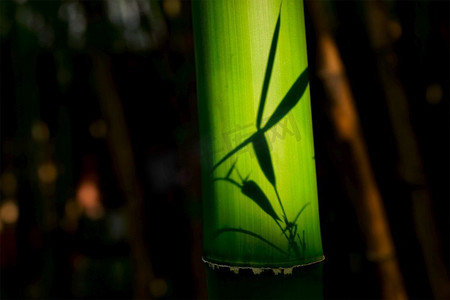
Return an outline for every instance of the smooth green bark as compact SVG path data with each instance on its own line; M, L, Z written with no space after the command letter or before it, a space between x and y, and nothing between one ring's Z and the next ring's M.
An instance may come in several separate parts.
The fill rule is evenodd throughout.
M214 263L235 266L270 267L288 267L323 260L320 231L309 93L305 32L302 1L292 0L249 0L215 0L211 1L193 1L193 9L202 161L203 210L204 230L204 259Z

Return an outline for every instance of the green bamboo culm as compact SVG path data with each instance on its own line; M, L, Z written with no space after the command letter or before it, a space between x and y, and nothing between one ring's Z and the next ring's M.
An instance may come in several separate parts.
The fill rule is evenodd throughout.
M308 84L308 72L304 23L303 2L298 0L210 0L212 1L192 1L197 74L197 82L202 164L204 260L212 265L252 268L286 268L314 263L323 260L318 208L310 100Z

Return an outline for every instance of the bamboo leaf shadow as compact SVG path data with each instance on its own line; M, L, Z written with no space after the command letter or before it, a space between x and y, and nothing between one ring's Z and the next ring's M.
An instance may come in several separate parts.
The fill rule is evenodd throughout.
M225 181L232 184L240 189L242 194L248 197L254 202L266 213L275 220L275 222L279 221L280 219L274 210L268 198L262 190L257 183L252 180L245 180L241 185L233 179L226 177L222 178L214 178L213 181Z
M279 122L283 118L287 115L292 108L297 104L302 97L308 84L308 68L305 69L296 80L273 113L264 127L260 129L268 89L271 77L278 41L280 28L281 4L271 44L261 95L256 121L257 132L249 137L227 154L213 166L211 172L212 172L220 165L230 157L250 143L254 143L253 144L260 166L268 180L275 186L275 178L271 159L264 133Z
M257 132L254 136L252 143L259 165L264 174L270 183L275 187L275 175L269 148L264 132L260 130L263 113L266 99L274 62L277 46L280 27L281 5L279 10L277 21L272 39L264 80L262 88L260 101L256 121Z
M245 140L239 145L223 157L219 162L214 165L211 171L212 172L220 165L230 157L243 148L253 141L254 137L257 134L254 134Z
M249 235L258 239L269 245L283 254L288 256L289 254L263 237L253 232L246 230L238 228L230 228L226 227L216 231L215 238L224 233L231 232L237 232Z
M263 131L258 131L255 136L252 142L253 148L257 158L257 160L261 169L268 180L274 187L276 182L276 181L269 147Z
M291 109L295 107L295 105L299 102L303 95L305 91L308 84L308 69L306 68L300 75L296 80L280 103L275 110L262 130L266 131L275 125L289 113Z
M253 141L257 135L261 132L265 132L278 123L282 118L286 116L289 112L301 99L303 95L306 90L308 83L308 69L306 68L299 76L291 87L288 92L273 113L264 127L249 137L231 151L224 156L221 160L214 165L211 171L212 172L220 165L230 157Z
M308 205L310 205L310 202L309 202L305 204L300 210L296 216L293 222L294 225L297 221L297 220L301 214Z
M235 167L237 160L233 163L233 164L229 171L227 173L225 177L227 178L230 177L231 174Z
M265 103L266 98L272 72L276 51L279 33L280 27L280 23L281 7L280 5L280 10L277 21L271 44L271 47L269 53L267 65L263 84L260 101L257 116L256 125L257 129L260 129Z
M257 184L257 183L252 180L248 180L250 181L245 181L242 186L241 191L243 194L253 200L258 206L275 220L275 221L280 220L273 208L269 200L265 194Z

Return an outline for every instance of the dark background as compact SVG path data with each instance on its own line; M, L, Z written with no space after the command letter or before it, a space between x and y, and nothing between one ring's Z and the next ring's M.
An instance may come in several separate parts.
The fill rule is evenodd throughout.
M190 2L174 0L154 1L139 0L119 1L0 1L1 192L0 209L1 298L129 298L141 296L169 299L206 297L204 269L201 260L201 218L200 163L194 55ZM427 181L432 195L431 202L446 269L449 265L449 45L449 3L445 1L380 2L389 15L395 35L393 46L398 77L407 97L411 122L419 148ZM411 298L432 298L432 291L414 225L410 194L397 169L399 158L386 104L381 78L377 72L376 58L378 54L371 46L368 36L364 1L327 3L333 34L339 47L354 96L370 158L387 213L407 291ZM324 273L324 294L326 298L380 298L374 264L366 258L363 237L358 225L356 213L349 198L350 193L340 179L347 163L336 164L341 158L322 85L316 74L316 40L310 16L306 11L306 23L322 235L326 258Z

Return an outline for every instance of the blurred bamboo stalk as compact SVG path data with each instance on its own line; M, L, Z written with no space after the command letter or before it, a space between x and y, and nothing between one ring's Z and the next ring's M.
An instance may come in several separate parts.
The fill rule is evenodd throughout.
M393 48L393 43L401 33L400 25L389 19L386 11L380 2L374 1L367 1L366 6L367 27L371 43L376 55L378 72L383 88L390 117L391 126L397 143L398 161L398 172L400 177L409 187L416 233L421 247L428 276L434 297L438 299L450 299L450 294L448 273L444 265L441 242L434 217L431 193L428 186L416 138L412 126L409 113L408 99L396 72L396 67L397 58Z
M343 64L335 42L328 28L327 17L323 10L321 1L306 1L313 23L317 40L318 75L321 79L330 102L331 117L339 137L346 145L352 160L348 161L347 167L356 173L356 185L357 195L353 201L361 229L364 235L367 249L367 259L373 262L378 268L382 297L386 299L406 299L407 295L399 267L391 234L381 196L375 180L365 144L361 132L360 122L355 108L353 98Z
M149 251L145 245L143 230L142 220L144 220L143 209L143 197L136 171L132 148L121 103L112 75L111 63L108 56L99 52L92 52L91 56L93 63L93 71L99 98L100 106L103 116L106 120L108 125L108 131L107 140L115 172L120 188L124 193L127 203L128 219L130 227L130 240L135 277L134 297L140 299L149 299L151 296L149 290L149 283L155 278L149 255Z

